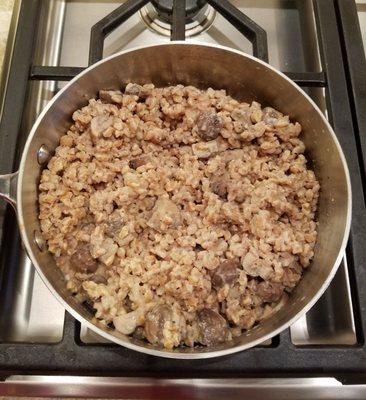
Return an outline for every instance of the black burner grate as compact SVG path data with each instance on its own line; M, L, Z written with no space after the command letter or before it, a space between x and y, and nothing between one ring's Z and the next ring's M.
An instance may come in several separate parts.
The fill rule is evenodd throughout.
M104 41L105 37L135 13L140 10L143 6L149 2L149 0L127 0L126 2L111 13L105 17L93 26L91 30L91 34L89 54L89 66L103 58L103 49Z
M249 377L254 375L267 376L331 375L348 382L351 378L360 382L366 377L366 350L364 339L366 328L366 250L365 178L366 142L366 88L365 61L359 27L355 20L357 16L355 3L350 0L313 0L322 66L322 72L294 72L286 74L302 87L324 87L329 118L341 143L349 165L353 189L353 220L347 252L358 343L354 346L316 346L296 347L291 342L288 330L280 334L269 347L256 347L240 353L217 359L190 361L161 359L134 352L116 345L82 344L79 339L80 325L67 313L62 342L55 344L0 343L0 373L4 376L14 373L67 373L130 376L189 377ZM69 80L84 68L37 66L32 65L32 51L38 18L39 0L22 2L16 40L0 129L0 166L4 174L17 166L21 149L15 143L23 143L27 133L20 131L23 106L29 80ZM268 60L266 32L226 0L206 0L253 43L253 54L264 60ZM145 4L148 0L129 0L92 27L89 62L92 63L102 58L104 38ZM12 267L16 268L17 250L19 239L12 214L7 212L2 229L8 233L2 244L0 264L1 278L0 299L11 285ZM184 39L184 2L175 0L172 21L172 40Z

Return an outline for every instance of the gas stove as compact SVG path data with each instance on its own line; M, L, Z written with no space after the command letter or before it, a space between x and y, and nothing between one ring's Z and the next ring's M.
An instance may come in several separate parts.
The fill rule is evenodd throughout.
M252 54L283 71L313 98L332 124L347 158L353 187L353 221L349 243L341 265L331 285L314 307L288 330L258 347L224 358L196 361L160 359L131 351L107 342L72 318L53 297L38 276L21 246L14 213L1 205L0 212L0 378L0 394L35 395L83 395L99 397L140 398L208 398L253 396L260 390L261 396L269 399L285 397L290 398L332 398L366 398L366 348L364 342L366 327L366 215L365 210L366 110L366 64L360 25L366 27L366 3L349 0L257 0L206 0L130 0L124 1L102 0L17 0L13 20L14 35L8 46L8 60L1 86L4 96L0 97L0 173L8 173L17 168L24 143L36 116L59 89L85 67L118 51L132 47L176 40L220 44Z

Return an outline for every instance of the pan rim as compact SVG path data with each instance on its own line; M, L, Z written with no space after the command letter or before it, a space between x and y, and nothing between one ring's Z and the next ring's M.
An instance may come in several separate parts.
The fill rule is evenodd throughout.
M76 319L84 324L90 329L106 339L132 350L155 356L177 359L200 359L211 358L233 354L253 347L275 336L289 327L306 313L318 300L330 284L339 266L347 244L351 225L352 197L350 174L344 153L333 129L317 105L303 90L284 74L269 64L253 56L232 48L216 44L208 44L195 41L187 42L181 41L162 43L135 47L121 51L103 59L85 69L66 84L50 101L38 116L30 132L23 150L19 170L17 186L17 198L18 220L22 239L26 249L27 253L41 278L48 288L65 309ZM178 45L216 48L233 53L252 60L271 70L292 85L311 105L315 111L319 114L332 137L341 159L347 185L347 205L346 222L342 241L335 261L331 270L318 291L307 303L302 309L278 328L259 338L248 343L220 350L182 353L166 350L155 349L138 345L130 342L126 342L103 330L83 317L70 305L60 295L44 274L33 253L25 229L22 206L22 183L27 155L34 136L42 120L52 106L67 89L84 75L98 66L122 55L148 48L168 46L176 46Z

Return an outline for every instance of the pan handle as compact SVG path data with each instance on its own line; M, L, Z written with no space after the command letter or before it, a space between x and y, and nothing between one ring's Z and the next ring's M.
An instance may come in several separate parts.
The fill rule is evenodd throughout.
M18 171L10 174L0 175L0 198L4 199L5 200L10 204L12 205L15 210L16 210L16 197L17 187Z

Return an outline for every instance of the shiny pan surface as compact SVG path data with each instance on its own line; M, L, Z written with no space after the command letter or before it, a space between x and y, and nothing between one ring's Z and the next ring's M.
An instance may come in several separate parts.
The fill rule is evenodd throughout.
M75 318L105 338L128 348L157 356L187 359L195 359L221 356L244 350L263 342L288 327L315 303L328 286L338 267L348 238L351 215L351 192L349 174L345 158L335 134L317 106L300 88L284 75L269 65L247 54L217 45L207 45L177 42L137 48L121 52L94 64L72 80L53 98L38 118L31 131L23 153L18 176L14 174L0 176L0 195L15 203L22 238L28 254L40 275L54 295ZM129 337L99 324L88 310L78 303L72 294L67 290L62 272L58 269L52 256L40 243L40 226L38 218L38 185L42 166L39 162L39 150L43 144L53 152L72 122L71 116L74 111L87 104L89 98L95 97L100 89L118 89L129 82L154 83L157 87L177 84L192 85L201 88L225 89L227 93L240 101L257 101L264 106L270 105L300 122L303 128L302 138L306 146L306 156L321 186L317 220L319 224L314 258L286 305L278 312L234 340L212 347L182 348L165 350Z

